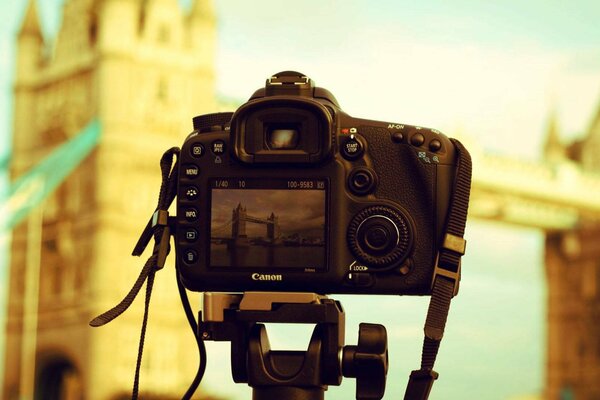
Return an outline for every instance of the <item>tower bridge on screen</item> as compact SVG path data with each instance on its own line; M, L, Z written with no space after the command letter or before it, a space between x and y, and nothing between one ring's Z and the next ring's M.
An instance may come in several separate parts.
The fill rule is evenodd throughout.
M272 212L265 218L255 216L247 214L247 209L243 204L239 203L232 211L231 219L211 229L211 242L216 243L225 243L230 247L245 247L250 245L252 239L248 236L247 229L247 223L251 223L261 225L265 225L265 235L254 239L260 239L261 244L275 244L279 241L280 237L279 217Z

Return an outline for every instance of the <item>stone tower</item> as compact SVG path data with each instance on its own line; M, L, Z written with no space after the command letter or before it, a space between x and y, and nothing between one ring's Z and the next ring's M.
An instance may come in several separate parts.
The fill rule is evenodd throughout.
M211 0L194 0L189 11L182 10L177 0L65 0L61 27L51 46L41 33L35 0L29 0L18 38L15 84L13 152L11 172L14 179L52 151L54 147L77 134L91 119L97 118L103 127L99 143L89 156L36 212L37 220L23 223L14 230L12 243L3 399L34 398L103 399L126 397L131 390L144 299L137 299L131 309L106 327L94 329L87 326L89 319L115 305L128 292L148 254L139 259L130 256L133 247L155 206L161 177L157 162L165 149L180 145L191 128L191 116L215 110L214 79L215 16ZM194 341L179 304L172 260L157 275L141 377L141 390L155 395L179 398L192 380L198 361Z
M600 398L600 307L600 226L583 221L576 229L566 232L547 232L546 237L546 251L545 258L548 287L548 320L546 393L545 398L551 400L561 400L574 399L591 400ZM551 124L546 152L546 158L558 168L570 163L587 172L600 173L600 106L585 137L569 146L561 146L558 137L558 133Z

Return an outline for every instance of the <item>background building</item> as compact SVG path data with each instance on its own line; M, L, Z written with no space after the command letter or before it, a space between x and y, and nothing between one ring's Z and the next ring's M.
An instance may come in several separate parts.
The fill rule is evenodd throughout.
M183 133L191 130L191 115L215 110L214 79L215 19L210 0L197 0L186 14L175 0L70 0L65 3L62 24L52 50L48 46L41 31L36 2L31 0L19 31L15 85L13 152L11 171L13 177L20 176L61 144L70 139L95 117L101 124L101 136L93 151L57 190L34 212L33 223L22 224L13 232L6 344L6 366L2 399L31 398L35 380L35 398L106 399L130 392L141 321L141 300L137 301L133 310L124 314L120 324L91 330L86 321L113 306L129 290L145 260L128 257L152 210L145 206L156 201L160 184L159 161L163 151L179 142ZM198 357L192 336L181 312L172 268L166 268L165 277L158 282L152 301L162 305L150 318L160 321L160 327L148 335L142 389L157 394L184 392L196 371ZM39 290L35 277L29 273L30 267L39 270Z
M583 219L574 230L548 232L546 236L546 253L545 257L548 289L548 336L547 383L546 394L548 399L600 399L600 315L600 225L597 220ZM546 158L557 171L568 172L572 167L588 172L600 180L600 107L592 119L588 130L582 139L570 144L561 143L556 120L551 123L546 144ZM591 196L596 196L594 188L589 186Z

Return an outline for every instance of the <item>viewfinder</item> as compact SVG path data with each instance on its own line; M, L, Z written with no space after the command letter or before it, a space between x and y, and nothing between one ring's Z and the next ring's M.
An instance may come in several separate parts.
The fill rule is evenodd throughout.
M267 126L266 139L269 148L275 150L283 150L296 149L298 144L300 135L298 127L296 126L274 125L276 126Z

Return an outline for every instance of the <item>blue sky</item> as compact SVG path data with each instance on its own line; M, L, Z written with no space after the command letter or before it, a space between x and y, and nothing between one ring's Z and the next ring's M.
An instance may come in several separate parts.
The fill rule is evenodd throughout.
M346 1L305 0L300 2L215 0L218 18L217 85L221 95L245 99L272 73L288 69L300 70L334 93L344 109L353 116L436 127L448 134L468 137L485 150L530 159L538 159L549 114L555 109L564 138L576 138L583 134L600 102L600 5L597 1L509 0L499 2L462 0L413 2L408 0ZM454 301L437 367L441 377L434 387L431 399L515 399L540 392L543 386L544 364L545 297L542 232L471 221L467 230L468 252L463 263L464 274L460 296ZM386 398L401 397L409 370L417 367L427 299L376 297L357 299L346 295L342 300L347 311L348 343L355 342L359 321L386 323L390 336L391 366ZM2 0L0 14L6 22L0 26L0 159L8 153L11 121L11 85L14 50L13 42L26 0ZM217 355L220 346L210 344L207 385L240 398L249 398L248 389L230 382L229 369ZM51 38L59 23L62 0L39 0L44 30ZM350 398L355 384L346 379L342 388L330 388L328 399ZM289 345L290 331L275 335L283 347ZM0 234L0 246L7 241Z

